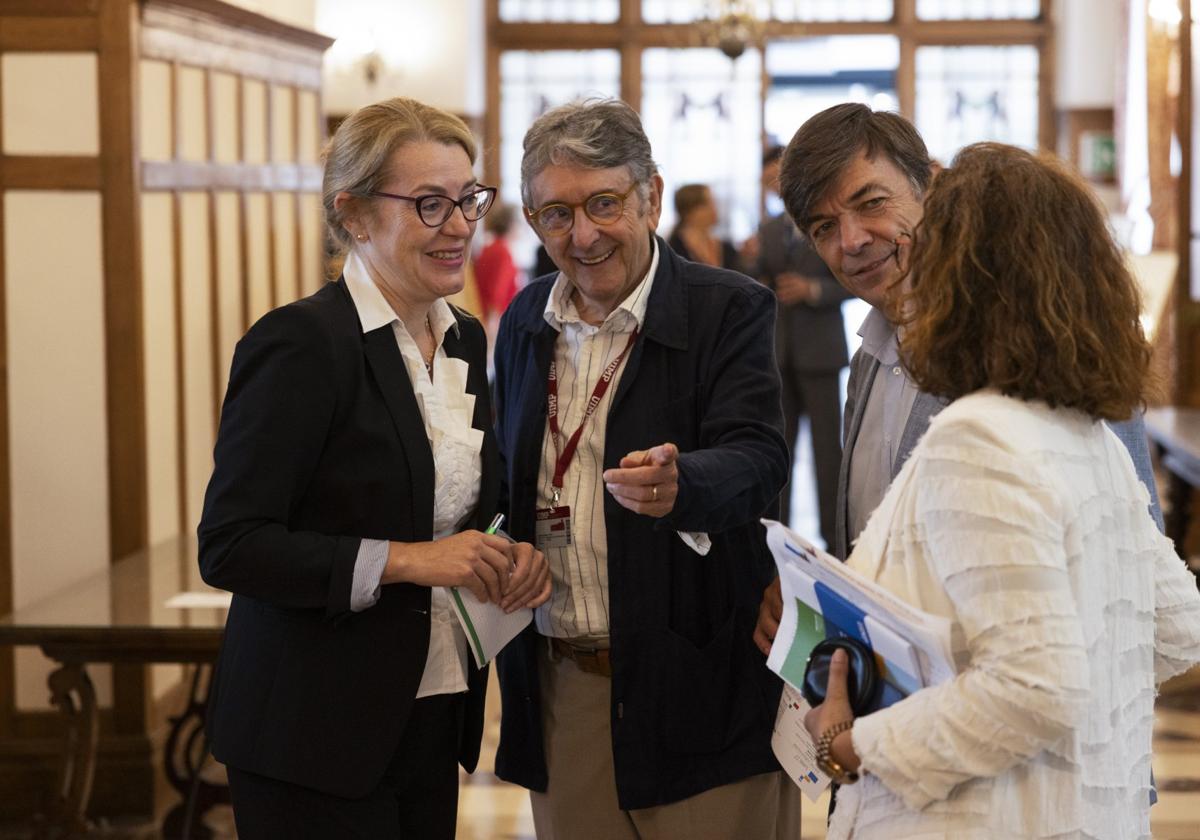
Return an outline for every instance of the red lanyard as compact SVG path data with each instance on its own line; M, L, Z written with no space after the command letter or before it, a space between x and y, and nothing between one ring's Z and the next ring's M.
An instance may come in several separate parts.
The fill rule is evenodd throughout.
M558 410L558 396L556 363L553 359L550 364L547 386L548 402L547 415L557 457L552 483L556 505L565 473L576 451L583 429L594 413L607 390L611 380L628 352L637 339L639 329L635 328L626 345L604 370L592 393L579 426L571 436L565 447L560 447L560 429L557 418Z

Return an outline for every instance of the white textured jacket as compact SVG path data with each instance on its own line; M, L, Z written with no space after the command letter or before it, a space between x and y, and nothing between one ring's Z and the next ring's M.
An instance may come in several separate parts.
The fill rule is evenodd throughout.
M952 621L959 672L956 678L855 722L851 738L867 774L860 783L842 788L828 838L953 838L963 840L1030 838L1149 838L1149 792L1153 706L1157 684L1200 661L1200 596L1196 582L1147 513L1148 491L1138 480L1129 454L1111 430L1081 413L983 391L957 400L938 415L870 520L847 562L909 602Z

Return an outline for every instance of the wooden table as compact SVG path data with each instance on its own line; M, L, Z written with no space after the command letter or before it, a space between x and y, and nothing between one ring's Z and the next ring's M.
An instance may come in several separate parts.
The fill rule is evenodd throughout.
M1174 407L1149 409L1145 415L1146 430L1151 440L1161 451L1161 463L1168 473L1166 532L1182 555L1189 522L1192 489L1200 488L1200 410Z
M60 769L55 811L39 826L42 836L80 837L89 830L87 811L96 764L98 714L95 691L86 667L92 663L213 663L218 653L227 610L213 607L185 609L166 606L167 599L180 592L213 591L200 580L194 537L182 536L118 561L107 569L72 584L35 603L0 618L0 644L37 646L60 666L48 678L51 700L67 719L67 734ZM204 708L198 668L187 710L172 720L164 764L169 781L186 796L199 769Z

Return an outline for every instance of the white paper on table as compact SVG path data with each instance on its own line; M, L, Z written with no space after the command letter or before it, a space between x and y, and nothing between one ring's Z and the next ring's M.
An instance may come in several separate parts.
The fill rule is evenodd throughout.
M830 779L817 769L816 758L816 746L804 724L805 715L811 708L802 695L789 684L784 683L771 743L773 751L784 771L811 801L816 801L830 783Z
M190 608L208 608L229 609L232 599L232 593L221 591L187 591L174 594L164 602L166 607L183 609Z
M532 621L533 609L522 608L506 614L498 605L491 602L480 603L471 592L462 593L456 588L448 588L452 607L463 629L477 666L481 668L486 664Z

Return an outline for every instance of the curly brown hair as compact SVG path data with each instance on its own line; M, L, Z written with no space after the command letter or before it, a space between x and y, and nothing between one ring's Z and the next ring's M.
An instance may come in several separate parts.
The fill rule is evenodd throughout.
M933 184L926 200L924 217L915 234L909 269L909 290L892 301L892 315L901 326L901 348L909 373L922 390L953 399L988 386L1010 396L1077 409L1095 418L1124 421L1145 398L1151 350L1141 328L1139 291L1107 227L1105 214L1086 185L1057 161L1002 144L980 143L964 148Z

